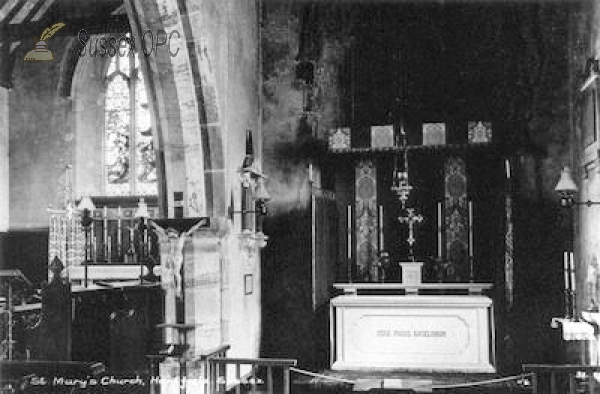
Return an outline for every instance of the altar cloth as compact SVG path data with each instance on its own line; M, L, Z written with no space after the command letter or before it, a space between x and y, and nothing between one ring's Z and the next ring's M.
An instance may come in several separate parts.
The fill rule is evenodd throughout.
M586 322L582 321L574 321L569 319L563 318L553 318L551 324L551 328L562 328L563 339L567 341L584 340L595 340L594 327L590 324Z
M495 372L494 361L492 300L485 296L421 296L367 295L363 296L347 295L335 297L331 302L332 314L332 370L394 369L432 371Z

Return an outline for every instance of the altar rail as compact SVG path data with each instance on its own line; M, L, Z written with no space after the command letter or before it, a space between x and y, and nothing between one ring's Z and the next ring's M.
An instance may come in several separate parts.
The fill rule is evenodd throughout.
M343 290L345 294L356 295L360 292L364 294L369 293L379 294L384 291L387 292L403 292L406 294L436 294L447 293L458 294L479 295L492 287L492 283L425 283L413 284L391 283L364 283L342 284L334 284L335 289Z
M290 367L297 366L297 360L292 359L248 358L209 358L209 369L210 373L209 377L210 387L209 394L224 394L233 390L237 394L248 391L242 388L249 385L249 390L252 394L258 393L258 386L265 387L260 392L270 394L279 393L286 394L290 394ZM280 389L274 390L275 379L274 374L274 369L281 370L282 379ZM235 366L235 376L233 380L233 385L228 385L227 371L227 367L232 365ZM258 370L266 367L266 382L258 377ZM247 376L242 377L241 370L243 365L250 366L251 370Z
M600 373L600 365L591 366L589 365L574 365L570 364L564 365L532 364L525 364L522 368L524 372L529 372L533 373L531 385L533 394L542 393L547 393L552 394L563 393L574 394L582 392L592 394L600 391L596 389L598 383L594 375Z
M138 231L139 218L134 217L138 208L139 197L120 197L116 198L104 197L93 197L92 199L97 208L92 213L93 223L90 229L91 249L91 261L107 264L123 262L133 264L138 263L137 257L141 254L151 254L158 255L158 249L156 245L156 240L149 231ZM157 197L146 196L144 200L148 207L148 213L152 219L157 218L159 213ZM146 250L139 250L142 246Z
M48 250L50 264L56 255L67 267L79 265L84 259L93 264L136 264L149 256L158 257L157 239L152 231L140 226L140 219L136 217L139 201L139 197L91 197L96 207L90 214L92 221L88 228L83 228L81 212L74 213L64 210L50 210ZM149 217L153 219L159 217L159 210L156 197L144 197Z

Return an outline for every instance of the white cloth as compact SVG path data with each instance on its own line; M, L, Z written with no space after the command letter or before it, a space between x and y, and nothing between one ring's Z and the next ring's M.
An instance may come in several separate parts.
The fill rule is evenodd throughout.
M598 326L600 326L600 312L584 311L582 311L582 317L585 321L589 322Z
M562 327L563 339L568 341L575 340L595 340L594 329L592 325L586 322L582 321L574 321L569 319L559 318L553 318L551 323L551 327L556 328Z

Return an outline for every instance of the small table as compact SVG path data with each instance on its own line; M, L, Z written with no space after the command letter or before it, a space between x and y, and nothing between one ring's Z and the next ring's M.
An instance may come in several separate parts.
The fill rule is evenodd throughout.
M151 373L159 375L158 364L168 358L174 358L178 360L179 366L180 393L185 394L186 390L185 382L187 378L186 363L189 360L186 353L187 353L190 347L187 340L187 333L200 325L198 324L173 323L163 323L158 325L155 327L167 330L168 329L173 329L177 331L179 339L178 343L167 344L166 347L157 354L147 356L150 362Z

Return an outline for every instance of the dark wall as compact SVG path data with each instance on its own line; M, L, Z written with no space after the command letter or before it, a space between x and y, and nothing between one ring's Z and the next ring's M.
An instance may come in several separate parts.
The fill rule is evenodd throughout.
M41 228L22 231L10 231L2 236L0 240L3 243L5 260L3 262L2 268L20 269L36 288L40 288L42 282L47 281L48 265L48 229Z
M312 304L311 227L309 163L313 163L316 173L321 166L323 151L322 138L330 127L335 127L339 111L338 98L339 70L344 57L344 44L334 26L341 24L337 7L290 4L264 2L262 26L263 127L263 170L269 177L269 189L272 199L269 204L270 212L265 222L265 232L269 237L268 244L262 254L263 296L263 351L264 356L297 358L301 365L308 366L327 362L327 356L316 337L327 338L326 323L323 316L315 311ZM298 64L307 62L318 65L309 76L299 70Z

